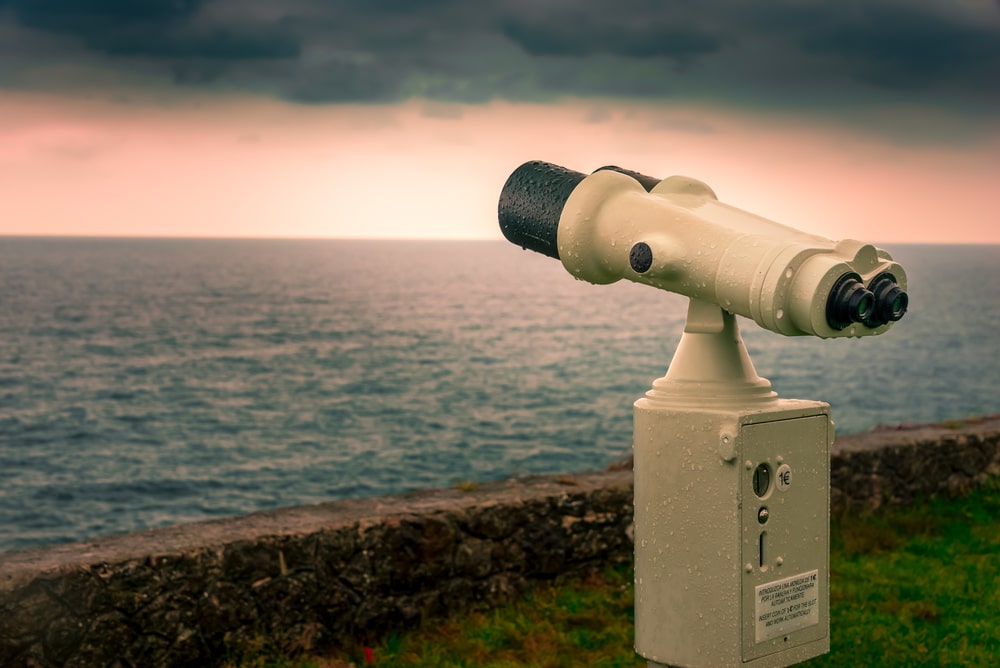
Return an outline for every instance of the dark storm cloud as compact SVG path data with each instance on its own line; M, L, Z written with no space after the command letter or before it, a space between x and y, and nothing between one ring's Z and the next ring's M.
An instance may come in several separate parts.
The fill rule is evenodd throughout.
M1000 26L995 19L991 25L954 13L935 11L918 3L907 4L869 3L845 9L838 4L793 5L765 7L757 19L759 30L766 31L769 23L774 35L786 38L805 55L819 57L837 66L841 72L855 79L887 87L930 87L946 83L995 88L1000 80Z
M602 53L607 53L630 58L653 58L660 57L682 61L718 51L723 46L718 36L691 26L685 27L672 22L652 22L644 21L637 25L623 25L603 17L573 14L555 20L548 16L541 20L528 20L518 17L509 18L501 23L502 34L533 56L569 56L580 57Z
M0 3L0 7L11 7L25 23L53 27L64 25L69 21L78 20L88 21L103 18L117 20L161 19L189 15L196 10L203 0L88 0L81 1L68 0L6 0Z
M737 0L615 0L511 0L486 4L447 0L0 0L0 27L23 30L19 44L38 36L57 35L60 52L41 53L51 62L83 60L97 67L172 77L173 82L265 90L301 102L391 101L413 96L450 101L482 101L491 99L544 100L562 95L694 98L739 103L848 106L873 101L931 102L942 105L994 111L1000 101L1000 7L953 0L875 0L859 3L830 0L773 0L762 4Z
M47 31L78 38L86 49L113 56L144 56L182 61L193 59L229 60L293 58L299 56L299 45L295 38L279 25L266 26L250 32L243 32L222 26L204 28L197 25L196 14L207 0L9 0L6 4L21 25L41 31Z

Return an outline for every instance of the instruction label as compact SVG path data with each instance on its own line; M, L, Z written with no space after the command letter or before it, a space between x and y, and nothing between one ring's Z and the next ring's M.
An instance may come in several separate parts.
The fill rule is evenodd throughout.
M818 569L755 587L755 642L759 643L819 623L819 586Z

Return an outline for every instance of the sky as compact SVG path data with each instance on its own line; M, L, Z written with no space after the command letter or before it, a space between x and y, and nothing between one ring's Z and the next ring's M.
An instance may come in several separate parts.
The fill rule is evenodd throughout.
M524 161L541 158L585 173L611 163L660 177L681 173L707 182L725 202L818 235L890 243L1000 243L1000 0L614 0L510 0L492 3L451 0L0 0L0 235L432 238L499 239L496 204L506 176Z

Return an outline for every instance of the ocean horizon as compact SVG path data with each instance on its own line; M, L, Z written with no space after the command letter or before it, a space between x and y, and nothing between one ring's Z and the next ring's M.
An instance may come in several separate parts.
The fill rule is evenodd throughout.
M687 299L628 282L599 287L574 280L557 261L498 241L53 237L0 237L0 550L67 542L108 534L286 506L533 474L594 470L625 457L630 452L632 403L665 371L682 330ZM782 397L828 401L839 435L897 423L931 422L1000 412L1000 245L884 245L909 273L910 313L880 337L828 341L772 334L743 317L737 320L756 368Z

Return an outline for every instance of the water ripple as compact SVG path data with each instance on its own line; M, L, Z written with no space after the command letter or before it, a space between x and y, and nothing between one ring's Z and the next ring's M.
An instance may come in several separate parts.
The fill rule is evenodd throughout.
M636 285L591 286L570 278L557 262L501 243L2 239L0 248L0 550L296 504L523 475L598 468L627 454L631 441L631 403L664 373L683 326L685 299ZM891 250L910 272L911 313L887 336L853 342L782 338L740 320L758 371L784 396L829 400L841 434L881 424L1000 412L998 332L1000 313L1000 253L996 247L903 247Z

